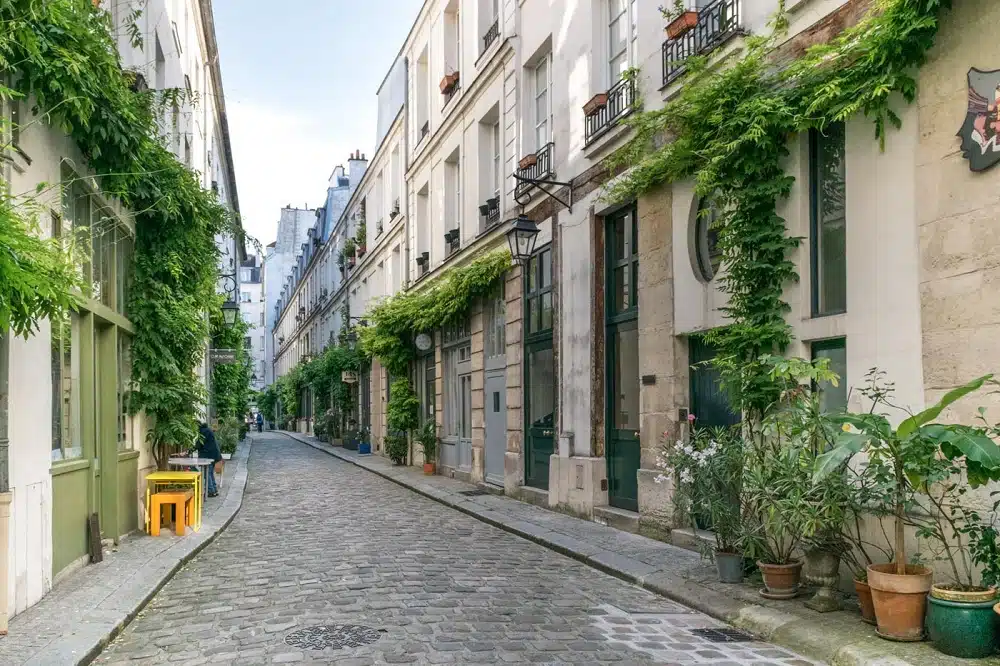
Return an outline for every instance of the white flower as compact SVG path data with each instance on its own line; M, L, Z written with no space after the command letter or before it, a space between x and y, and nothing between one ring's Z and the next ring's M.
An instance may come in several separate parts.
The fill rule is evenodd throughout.
M689 483L693 482L693 477L689 470L683 470L680 475L680 479L681 483Z
M668 477L662 474L658 474L654 479L655 483L659 484L669 481Z

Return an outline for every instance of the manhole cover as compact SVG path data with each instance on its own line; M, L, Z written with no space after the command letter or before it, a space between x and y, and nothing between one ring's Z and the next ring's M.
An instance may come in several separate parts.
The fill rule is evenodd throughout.
M711 642L718 643L754 642L756 639L751 635L738 629L728 628L705 628L701 629L692 629L692 633Z
M355 648L376 642L381 636L381 632L371 627L356 625L346 625L337 624L329 625L308 627L288 634L284 640L286 644L302 649L315 650L323 650L328 648L339 649L347 647Z
M487 491L479 489L474 489L476 490L471 490L461 491L460 490L458 494L465 496L482 496L492 494Z

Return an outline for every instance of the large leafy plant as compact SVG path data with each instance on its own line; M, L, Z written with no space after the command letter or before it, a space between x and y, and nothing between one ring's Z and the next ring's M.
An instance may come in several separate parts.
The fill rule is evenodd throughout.
M813 473L815 481L819 482L842 469L859 452L867 453L867 473L886 491L881 500L893 517L895 566L898 574L905 574L906 559L905 529L908 522L908 509L913 508L918 494L933 504L943 502L940 488L955 484L957 475L964 472L971 487L977 487L990 480L1000 479L1000 449L985 428L967 425L934 423L947 407L993 381L992 375L986 375L948 392L937 403L918 413L912 414L893 427L887 415L888 410L898 410L892 401L892 386L884 383L884 373L873 370L868 374L866 386L859 392L871 403L868 413L846 413L832 418L841 426L835 437L835 446L817 458ZM928 537L947 537L945 530L934 533L925 528L921 535ZM947 508L942 503L937 510Z

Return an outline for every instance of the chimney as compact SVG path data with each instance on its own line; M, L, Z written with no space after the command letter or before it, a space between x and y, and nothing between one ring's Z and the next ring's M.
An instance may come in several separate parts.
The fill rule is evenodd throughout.
M361 180L367 168L367 160L360 150L357 150L351 154L348 163L348 168L351 186L356 186Z

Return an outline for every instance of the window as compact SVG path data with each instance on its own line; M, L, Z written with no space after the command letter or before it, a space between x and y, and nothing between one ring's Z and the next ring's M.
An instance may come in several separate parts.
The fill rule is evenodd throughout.
M264 312L260 312L259 326L264 326L265 324L265 317Z
M502 156L500 127L499 121L492 125L492 174L494 197L499 197L501 189L502 175L502 167L501 162Z
M51 341L52 433L52 461L58 461L80 458L83 454L80 419L80 316L74 313L64 320L52 320Z
M421 410L420 421L421 425L430 422L436 422L436 365L433 351L418 361L417 369L418 375L416 384L420 393L419 397Z
M549 91L549 58L547 54L539 63L534 70L534 105L535 135L535 149L539 150L550 141L550 117L551 113Z
M461 439L471 438L471 339L467 321L447 329L443 332L442 351L445 371L444 394L445 403L444 426L444 435Z
M244 348L247 349L251 349L252 347L252 341L251 337L247 336L246 336L244 340Z
M241 294L241 301L245 303L247 303L251 302L251 296L250 292L242 291Z
M837 387L828 382L814 389L818 388L820 392L819 404L822 412L836 412L845 411L847 407L848 390L847 376L846 337L815 342L811 343L811 354L813 360L822 358L829 359L829 369L838 375L839 379Z
M607 314L610 319L619 316L633 317L638 307L638 227L635 207L630 207L608 218L609 231L607 262L607 269L609 277L607 295Z
M264 336L259 336L259 347L260 351L264 351Z
M551 247L544 247L536 252L529 260L527 271L525 289L525 316L527 320L527 335L532 335L540 333L551 333L553 322Z
M710 282L718 272L722 261L722 253L718 243L718 231L715 227L718 217L718 211L713 201L708 197L702 197L699 201L693 226L693 233L692 262L697 277L704 283Z
M118 431L118 450L132 449L132 439L130 429L130 422L128 410L128 395L132 369L131 358L131 339L120 331L117 340L117 350L118 354L117 363L118 372L117 377Z
M846 179L844 159L845 153L845 130L842 122L829 125L823 132L816 130L810 131L811 211L810 247L811 251L811 299L813 317L846 312Z
M608 23L609 87L621 79L622 74L628 67L628 33L629 29L628 8L628 0L608 0L608 8L609 12Z
M501 280L492 293L486 300L484 311L484 351L487 359L501 357L506 354L505 332L506 320L505 283Z

